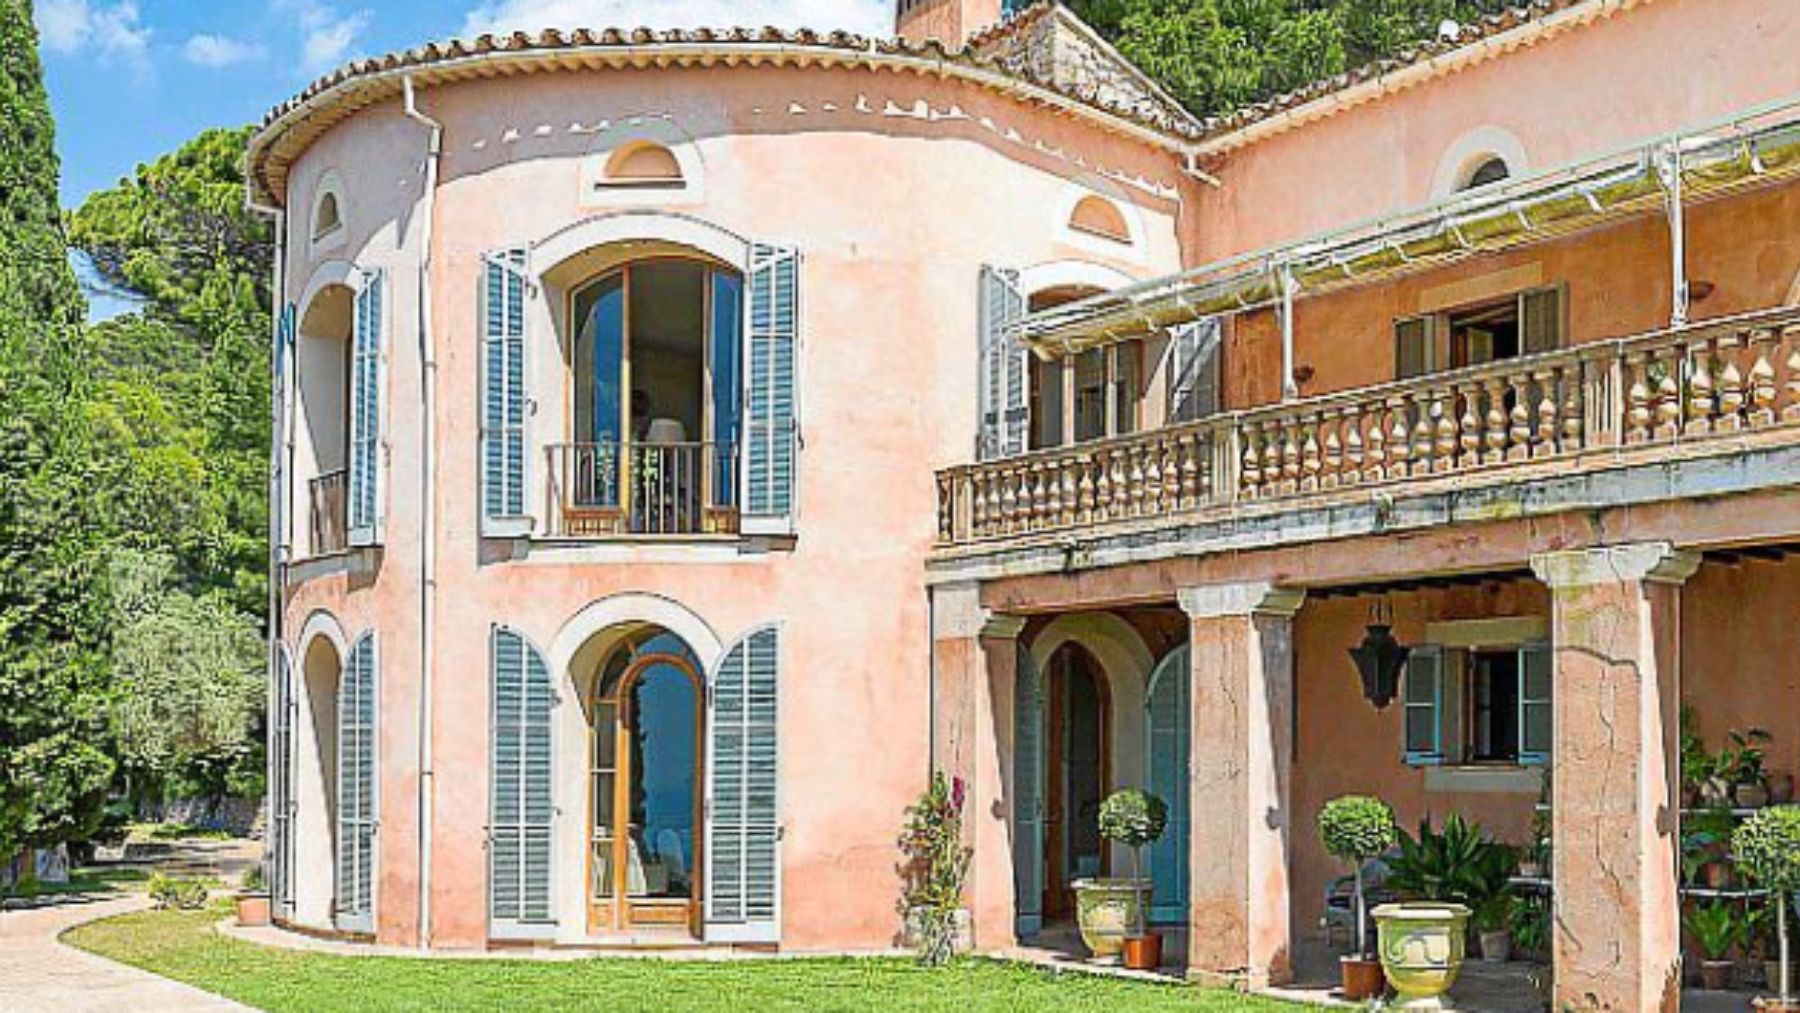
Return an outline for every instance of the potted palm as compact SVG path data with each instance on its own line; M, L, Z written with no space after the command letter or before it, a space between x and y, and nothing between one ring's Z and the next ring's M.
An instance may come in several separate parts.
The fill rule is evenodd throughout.
M1102 951L1123 952L1124 966L1139 970L1153 970L1161 964L1161 936L1148 930L1146 919L1153 883L1142 878L1142 849L1159 840L1167 826L1167 805L1157 796L1134 788L1116 791L1103 802L1098 815L1099 831L1104 838L1130 849L1133 856L1133 877L1126 880L1087 880L1076 884L1079 896L1078 908L1084 941L1097 956L1110 955ZM1118 932L1117 943L1111 937Z
M1342 997L1349 1001L1360 1002L1379 997L1385 990L1385 981L1380 962L1369 950L1367 935L1368 915L1362 877L1363 865L1387 851L1395 842L1396 828L1392 811L1383 801L1366 796L1344 796L1330 801L1321 809L1318 819L1320 837L1328 853L1352 866L1354 884L1356 951L1340 959Z
M1789 805L1763 809L1739 826L1733 836L1733 849L1741 866L1773 895L1779 954L1779 981L1769 983L1778 990L1778 997L1757 999L1757 1008L1772 1013L1794 1013L1800 1009L1792 991L1792 975L1786 907L1788 897L1800 889L1800 806Z
M1732 904L1722 900L1716 900L1709 903L1695 906L1682 920L1702 953L1701 978L1703 988L1712 991L1724 991L1730 988L1734 965L1730 959L1730 951L1740 941L1744 926Z

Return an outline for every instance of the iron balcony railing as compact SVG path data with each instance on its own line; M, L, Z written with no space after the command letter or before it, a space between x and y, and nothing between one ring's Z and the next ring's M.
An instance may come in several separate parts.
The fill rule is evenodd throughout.
M1510 483L1535 462L1559 461L1569 468L1605 465L1640 449L1713 443L1724 449L1763 432L1800 436L1800 309L1786 307L1627 338L1594 342L1547 353L1211 417L1203 421L1106 440L952 468L938 473L940 545L962 546L1219 513L1254 504L1294 502L1355 490L1450 478L1460 487Z
M309 482L309 508L310 544L315 557L345 551L348 547L347 504L347 470L340 470L324 473Z
M550 505L549 534L554 537L666 536L737 533L738 527L737 493L739 462L735 445L715 443L674 443L646 444L609 441L552 445L548 449L549 501Z

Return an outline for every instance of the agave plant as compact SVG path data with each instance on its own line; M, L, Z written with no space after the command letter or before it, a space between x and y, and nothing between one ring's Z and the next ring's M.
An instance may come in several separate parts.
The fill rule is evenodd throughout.
M1399 835L1399 855L1390 864L1388 887L1424 900L1449 901L1478 906L1507 891L1509 880L1519 865L1516 848L1490 840L1477 824L1468 823L1459 814L1448 817L1441 833L1433 830L1429 818L1421 821L1417 838L1402 830Z

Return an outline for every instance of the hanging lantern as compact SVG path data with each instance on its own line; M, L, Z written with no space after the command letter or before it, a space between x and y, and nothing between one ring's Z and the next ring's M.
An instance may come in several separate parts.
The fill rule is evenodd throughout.
M1392 634L1391 610L1379 601L1372 610L1371 621L1362 642L1350 651L1361 678L1365 697L1378 709L1384 709L1397 695L1400 675L1412 650L1401 644Z

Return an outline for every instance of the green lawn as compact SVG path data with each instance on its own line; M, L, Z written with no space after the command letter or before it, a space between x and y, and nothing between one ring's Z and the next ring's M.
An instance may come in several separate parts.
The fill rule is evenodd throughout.
M138 885L149 878L149 873L140 869L125 867L86 867L73 870L67 883L47 883L35 880L8 888L1 899L10 900L29 900L48 896L82 894L103 894L117 892L127 887Z
M64 939L76 947L159 973L264 1009L281 1011L501 1009L682 1010L969 1010L1144 1011L1291 1011L1300 1007L1187 986L1146 984L976 960L932 972L897 959L820 959L695 963L626 959L538 962L519 960L430 960L386 957L351 957L273 950L221 936L211 929L223 913L216 909L205 913L142 912L73 929Z

